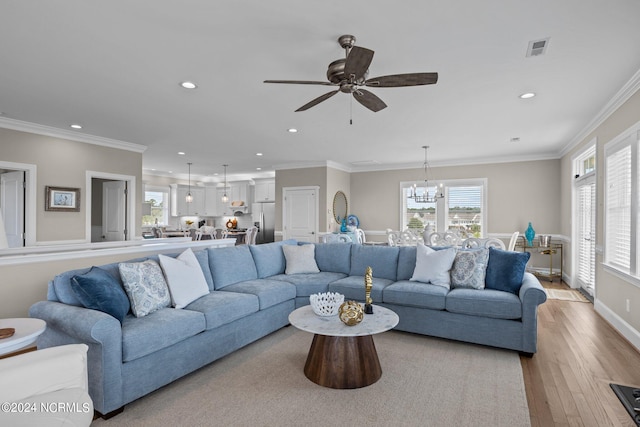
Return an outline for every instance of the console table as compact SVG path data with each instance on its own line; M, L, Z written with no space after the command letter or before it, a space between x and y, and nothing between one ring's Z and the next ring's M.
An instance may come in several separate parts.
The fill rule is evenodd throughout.
M518 239L515 247L517 251L519 249L525 252L537 253L549 256L549 264L548 271L533 271L533 274L541 278L551 281L555 278L559 278L562 282L563 274L563 243L551 241L548 246L540 246L539 240L533 241L530 247L525 240ZM554 254L559 254L560 261L559 272L555 272L553 268L554 264Z

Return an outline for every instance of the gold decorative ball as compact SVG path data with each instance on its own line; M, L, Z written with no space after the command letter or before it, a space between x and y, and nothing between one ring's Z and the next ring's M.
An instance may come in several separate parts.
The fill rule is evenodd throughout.
M364 311L360 303L353 301L347 301L340 305L338 313L340 320L344 323L349 326L355 326L363 320L364 315Z

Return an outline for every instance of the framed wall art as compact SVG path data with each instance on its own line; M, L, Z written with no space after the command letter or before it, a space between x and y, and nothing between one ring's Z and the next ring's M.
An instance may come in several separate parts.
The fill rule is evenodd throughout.
M71 188L61 187L45 186L45 211L76 212L80 212L80 188Z

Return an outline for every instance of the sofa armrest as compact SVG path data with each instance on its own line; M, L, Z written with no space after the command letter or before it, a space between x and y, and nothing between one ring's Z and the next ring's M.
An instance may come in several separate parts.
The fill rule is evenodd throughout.
M87 359L88 363L89 391L96 410L103 414L107 413L119 408L123 405L122 376L122 331L120 322L108 314L98 311L51 301L41 301L31 306L29 313L31 317L39 318L47 322L47 327L44 333L38 337L38 349L68 344L84 343L89 347Z
M0 360L0 402L14 402L34 396L67 389L77 388L88 391L87 354L88 346L84 344L75 344L49 348L22 354Z
M537 329L538 315L537 317L538 306L546 301L547 295L544 289L537 278L532 273L525 273L519 295L522 305L522 318L523 336L522 350L524 353L533 354L537 351Z

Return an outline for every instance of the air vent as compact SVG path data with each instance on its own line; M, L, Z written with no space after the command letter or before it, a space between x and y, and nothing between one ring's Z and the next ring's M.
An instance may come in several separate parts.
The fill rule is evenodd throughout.
M527 50L526 57L538 56L544 54L549 43L549 37L544 39L530 41Z

